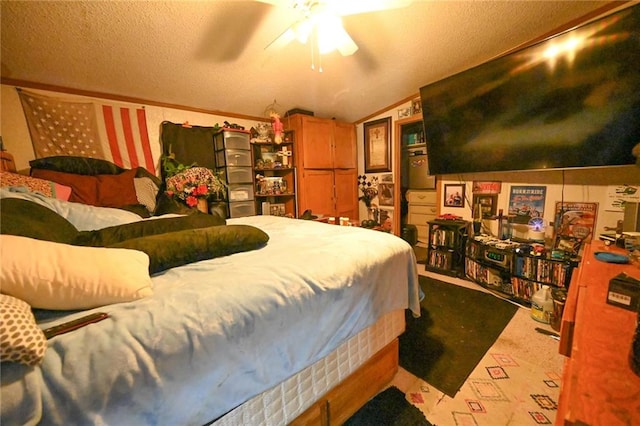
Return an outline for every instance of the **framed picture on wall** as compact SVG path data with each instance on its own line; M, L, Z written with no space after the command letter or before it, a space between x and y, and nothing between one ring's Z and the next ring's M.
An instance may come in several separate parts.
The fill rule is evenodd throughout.
M497 210L498 194L474 194L473 196L474 216L475 219L476 215L476 209L478 209L477 213L479 218L486 218L491 217L496 215Z
M444 184L444 207L458 207L463 208L465 205L464 197L465 193L465 184Z
M414 114L418 114L422 112L421 98L416 98L412 100L411 109L411 113Z
M391 145L390 142L391 116L385 118L364 123L363 127L364 131L365 167L365 173L390 172Z
M394 206L393 197L394 185L391 183L380 183L378 186L378 198L380 206Z

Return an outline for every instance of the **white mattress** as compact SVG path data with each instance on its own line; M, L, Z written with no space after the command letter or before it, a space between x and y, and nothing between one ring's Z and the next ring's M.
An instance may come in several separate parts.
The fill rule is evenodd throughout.
M327 356L276 386L249 400L212 424L218 426L257 425L285 425L294 420L322 396L350 375L380 350L404 332L405 326L404 310L397 310L385 315L372 325L345 342Z

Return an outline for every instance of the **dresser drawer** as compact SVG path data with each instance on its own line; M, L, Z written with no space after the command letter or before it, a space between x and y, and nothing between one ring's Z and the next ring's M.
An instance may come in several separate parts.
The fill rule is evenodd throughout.
M410 205L413 204L437 204L437 195L436 191L423 191L409 190L407 193L407 199Z
M437 215L433 214L419 213L413 213L410 209L408 216L408 223L418 226L427 226L427 222L435 219Z
M417 231L417 235L418 241L425 243L428 242L428 225L416 225Z
M409 214L414 214L431 215L436 216L437 214L437 206L435 205L410 205L408 211Z

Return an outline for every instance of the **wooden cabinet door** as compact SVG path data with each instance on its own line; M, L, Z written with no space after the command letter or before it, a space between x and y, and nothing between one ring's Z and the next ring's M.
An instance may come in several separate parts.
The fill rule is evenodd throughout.
M335 217L334 180L333 170L305 170L299 184L300 199L299 206L299 216L307 209L312 209L313 214L321 214Z
M357 169L356 135L355 126L349 123L335 122L334 137L334 168L353 169Z
M336 216L343 217L348 217L351 219L358 219L358 198L357 175L357 169L347 169L345 170L337 169L334 171L335 177L336 213Z
M302 123L303 129L302 133L303 157L303 166L307 169L314 169L333 168L333 135L334 123L332 120L309 117L302 117Z

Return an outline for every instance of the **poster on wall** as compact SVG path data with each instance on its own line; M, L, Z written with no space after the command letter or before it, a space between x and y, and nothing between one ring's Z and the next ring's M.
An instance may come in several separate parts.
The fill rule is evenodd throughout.
M556 202L555 211L556 235L567 237L573 237L583 241L590 241L593 236L595 228L598 208L598 203L590 202Z
M473 181L472 190L473 194L499 194L501 191L501 181Z
M546 192L546 186L511 186L510 191L508 210L508 216L514 216L514 223L527 224L531 218L543 217Z
M608 211L623 212L625 202L640 202L640 186L622 185L617 186L608 186L606 195L607 201L605 208Z

